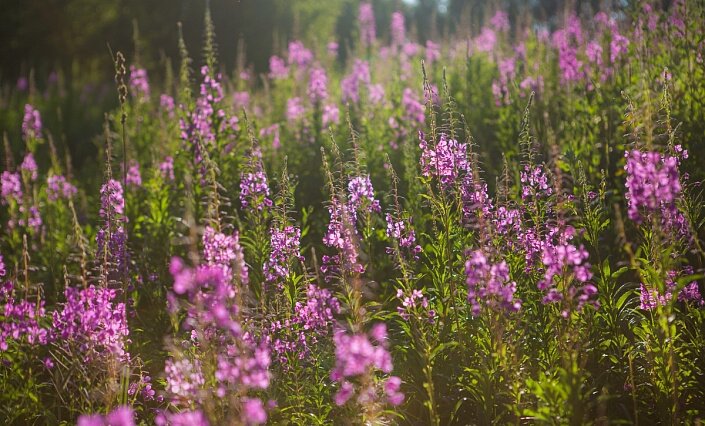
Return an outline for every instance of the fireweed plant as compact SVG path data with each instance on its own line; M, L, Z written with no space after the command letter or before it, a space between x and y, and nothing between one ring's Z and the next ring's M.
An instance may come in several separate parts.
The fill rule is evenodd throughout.
M703 169L705 107L705 8L697 1L677 0L666 9L644 0L620 11L569 12L559 24L524 23L501 10L487 10L483 27L417 43L404 9L385 16L369 2L360 2L357 18L358 38L349 46L291 40L269 60L269 72L256 76L244 57L231 74L219 63L210 11L206 9L203 61L196 61L180 36L178 66L163 75L140 64L144 56L115 54L119 108L104 114L104 132L96 137L104 172L76 172L59 134L57 107L74 88L55 77L1 90L4 143L0 191L0 417L9 424L156 425L357 424L471 424L696 423L705 417L705 342Z

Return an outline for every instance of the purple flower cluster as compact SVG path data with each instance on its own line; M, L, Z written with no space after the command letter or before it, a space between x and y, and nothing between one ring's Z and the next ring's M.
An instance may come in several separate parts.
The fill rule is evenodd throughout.
M222 75L220 74L211 75L211 70L209 70L208 66L201 66L201 76L203 77L203 81L200 86L200 98L201 102L206 103L212 108L214 104L218 104L223 100L224 96L223 88L221 83Z
M630 43L629 39L621 34L615 29L612 33L612 38L610 42L610 62L614 63L622 56L628 51L628 47Z
M236 232L229 236L215 231L212 227L207 226L202 237L203 249L203 256L206 263L211 266L220 267L225 274L225 278L229 280L232 274L234 265L240 281L243 285L249 284L249 271L244 259L244 254L239 242L239 234Z
M418 317L419 310L428 311L424 313L432 323L435 320L436 314L434 310L428 310L429 304L428 299L424 296L423 291L414 289L409 295L406 295L402 289L397 289L396 297L401 300L402 305L397 307L397 311L402 318L408 321L411 316Z
M387 213L385 216L386 224L387 222L386 233L387 237L397 241L401 249L408 250L412 259L416 260L418 259L418 255L422 250L421 246L416 243L415 231L411 227L411 218L406 221L402 219L396 221L391 214ZM386 252L390 255L394 250L390 247L387 247Z
M104 255L112 268L117 271L124 271L128 267L127 256L127 236L125 232L124 226L120 225L116 226L107 226L99 229L96 236L97 248L98 257L102 259Z
M339 124L340 120L340 112L338 106L334 104L328 104L323 107L322 118L322 126L326 127L332 124Z
M474 40L474 44L475 48L478 52L482 52L489 53L493 51L497 42L497 37L496 32L492 29L487 27L483 27L480 33Z
M358 259L357 236L357 226L358 212L372 213L381 211L379 201L374 198L374 191L368 174L352 178L348 184L348 191L349 201L346 205L335 199L328 208L330 215L330 221L322 242L327 246L338 250L338 254L331 256L324 255L321 270L329 281L333 273L347 272L358 273L363 273L365 269Z
M215 143L216 131L224 131L228 121L224 110L219 107L219 103L223 100L223 89L220 81L222 77L219 73L213 76L207 66L202 66L201 73L203 80L200 86L200 95L196 101L195 109L187 114L186 118L180 119L181 139L190 144L194 163L202 166L200 171L203 176L206 171L202 163L202 155L201 151L205 146Z
M16 202L20 202L23 196L21 180L19 173L13 173L5 170L0 177L0 193L3 203L8 204L13 198Z
M271 144L272 148L277 149L281 147L279 124L275 123L267 127L260 129L260 137L265 137L272 136L272 140ZM324 117L325 115L325 109L324 111Z
M268 339L273 352L278 354L280 363L284 365L288 362L288 356L293 355L302 360L309 356L317 344L319 338L328 334L335 316L340 312L340 303L329 290L320 288L311 283L307 289L305 302L299 301L295 304L293 317L282 322L278 320L272 322L268 331Z
M172 258L169 266L169 270L174 280L173 291L178 295L195 293L199 291L201 286L208 288L214 287L214 283L219 284L226 281L226 273L221 266L212 266L206 265L193 269L186 266L181 258L175 257ZM231 297L234 293L234 289L230 288L223 292L227 297Z
M264 277L267 282L273 282L286 280L289 276L290 272L290 265L295 259L303 263L304 259L300 252L300 246L301 230L293 226L287 226L283 229L271 228L270 230L271 235L270 240L271 250L269 258L263 266Z
M527 97L532 91L538 93L542 93L544 86L544 81L543 77L539 75L535 78L531 76L525 77L519 84L519 88L521 89L520 96L523 97Z
M166 384L165 391L171 395L173 402L179 402L188 403L192 401L200 401L201 397L200 392L205 383L200 363L198 360L192 361L186 358L175 360L170 358L165 361L165 372Z
M359 262L356 236L357 232L355 226L355 212L351 212L349 206L341 204L338 200L334 200L328 208L330 215L330 221L326 232L323 239L324 245L338 250L339 254L332 256L323 255L323 264L321 270L329 280L329 273L342 272L363 273L365 269L363 265Z
M659 306L665 306L673 299L673 295L677 290L677 280L680 275L692 275L693 271L692 267L686 267L680 274L675 271L668 271L665 283L665 292L661 295L657 289L651 289L642 282L640 286L640 308L646 310L652 310ZM705 301L700 292L697 281L692 281L679 291L677 301L692 303L694 306L701 307L705 306Z
M369 96L368 100L374 105L380 105L384 103L385 99L385 90L383 84L370 84L368 88L369 90Z
M315 67L310 70L308 89L307 93L311 104L316 104L326 100L328 96L327 87L327 81L328 81L326 73L324 69L320 67Z
M25 226L30 228L38 233L43 223L39 209L37 206L31 206L27 209L24 205L19 206L19 211L22 215L18 221L19 226Z
M20 169L26 176L28 176L31 181L36 181L38 174L38 167L34 157L32 153L27 153L23 160L21 164Z
M152 387L151 377L147 375L140 375L139 380L131 383L128 388L128 395L133 396L140 395L144 401L150 401L155 400L156 391ZM157 400L161 401L162 397L160 395Z
M121 183L113 179L111 179L103 185L100 190L101 198L101 207L99 213L101 218L106 219L110 218L115 219L117 215L122 215L124 212L124 202L123 189Z
M164 412L160 412L155 418L155 425L160 426L210 426L210 423L204 413L200 410L186 410L174 413Z
M77 188L69 182L67 180L64 176L58 175L52 175L47 178L47 196L48 200L54 202L62 198L65 199L70 199L77 194Z
M692 302L697 306L705 306L705 301L702 296L700 292L698 284L696 281L692 281L682 289L678 299L680 301L688 301Z
M29 345L39 344L46 345L51 338L51 332L39 323L44 319L46 314L43 300L39 299L35 302L24 299L17 298L15 294L15 289L12 282L6 281L0 288L0 313L4 319L0 322L0 352L8 351L8 342L12 341L19 342L24 339ZM0 256L0 277L5 275L5 267Z
M228 268L233 260L236 259L237 237L232 236L228 236L222 233L217 232L212 227L207 226L204 231L202 239L203 245L203 253L205 261L210 265L216 265Z
M659 306L664 306L668 304L672 298L673 295L672 292L667 290L664 294L659 294L658 290L649 290L645 284L641 283L640 286L640 308L644 310L650 310L654 309Z
M233 302L236 292L229 280L222 266L216 265L202 265L192 269L184 265L181 259L174 257L170 264L170 272L174 279L173 289L176 294L187 294L189 301L195 308L188 310L187 328L203 330L204 335L199 338L205 338L214 334L216 330L222 330L228 335L239 337L242 332L239 322L234 319L240 309Z
M583 35L580 20L574 14L568 18L565 28L557 30L552 36L552 41L553 45L558 51L558 63L561 74L561 81L564 83L576 82L584 77L583 63L578 57L578 47L583 41Z
M40 138L42 130L42 123L41 116L38 110L31 105L26 103L24 110L24 115L22 125L22 134L24 139L26 140L34 138Z
M441 45L432 41L427 39L425 49L425 57L426 63L431 64L437 61L441 58Z
M310 284L306 292L307 298L305 304L301 302L297 302L295 306L295 314L292 322L299 325L305 330L319 331L328 329L334 318L334 316L340 312L340 305L338 300L332 294L329 290L318 288L315 284Z
M286 115L287 121L291 124L295 123L301 120L304 116L306 110L300 97L294 97L287 100L287 104Z
M402 48L402 52L406 58L410 58L418 54L420 50L420 46L416 43L412 42L406 42Z
M360 85L362 84L369 85L371 81L369 65L367 61L356 59L353 65L352 72L341 80L342 100L345 103L358 103L360 100Z
M521 214L520 210L508 208L504 206L499 206L496 210L491 220L492 225L498 234L505 235L511 232L520 232L522 223L521 218Z
M376 25L373 7L371 3L367 2L362 2L359 7L358 19L359 23L360 40L363 47L369 47L376 41Z
M358 333L354 334L348 334L342 330L338 330L334 336L336 359L336 366L331 372L331 379L339 383L341 387L335 396L336 405L344 405L355 393L354 384L349 380L361 377L370 377L374 375L375 369L387 374L392 372L392 358L388 350L387 331L385 323L378 323L373 326L369 334ZM399 378L392 376L381 382L388 401L391 405L398 405L403 402L404 396L399 390L401 382ZM357 402L362 405L376 401L378 396L374 381L368 380L364 388L359 390Z
M678 167L680 161L678 157L663 155L656 152L642 152L638 150L625 151L626 162L625 167L627 174L626 183L627 193L625 197L628 203L628 216L632 220L640 224L644 215L660 212L666 218L668 214L675 219L679 214L676 203L682 188L680 183ZM683 158L687 158L687 151L681 150Z
M129 83L132 94L140 101L145 101L149 99L150 95L150 88L148 80L147 71L143 68L138 68L131 64L130 68L130 72Z
M212 264L202 265L192 269L184 265L180 258L172 258L170 271L174 279L174 291L178 294L187 294L189 303L186 324L192 331L192 341L196 350L204 343L215 351L214 377L216 384L213 390L218 398L223 398L227 395L241 394L248 389L266 389L269 385L270 379L269 366L271 361L268 348L255 342L248 333L244 332L238 319L240 309L236 295L238 291L231 284L225 266L232 262L244 266L244 260L236 236L228 237L220 233L208 232L207 241L204 241L204 258ZM177 363L172 362L168 364L168 389L172 391L176 399L188 402L189 394L197 393L202 384L208 381L197 361L183 360Z
M482 250L473 251L465 264L466 283L468 287L468 300L471 304L473 316L477 316L481 314L483 304L493 310L503 310L513 312L519 311L521 307L521 300L515 299L516 283L510 280L508 267L505 261L492 264Z
M406 40L405 25L405 19L403 13L400 11L396 11L392 13L391 20L390 28L391 38L392 45L398 47L403 45Z
M401 102L404 113L404 120L421 125L425 123L425 107L411 88L405 88L402 93L402 98Z
M525 165L523 170L520 175L520 180L522 184L522 193L521 195L523 200L532 199L545 198L549 196L553 193L553 189L549 184L548 178L541 165L533 166Z
M614 64L617 60L627 52L630 43L629 39L620 33L616 20L613 18L608 16L606 12L602 11L596 14L593 20L607 30L610 41L609 45L610 47L610 53L609 57L610 63Z
M270 196L270 190L268 185L267 178L261 160L261 150L255 149L251 154L250 158L249 171L243 173L240 182L240 199L243 209L252 209L260 211L273 205Z
M217 392L224 396L229 387L237 388L242 386L246 389L265 389L269 386L271 377L268 370L271 362L269 349L265 345L256 346L243 340L239 348L237 344L229 345L226 347L224 352L219 354L215 376L219 383L219 388Z
M275 55L270 57L269 62L269 67L270 71L269 76L273 79L283 79L287 78L289 74L289 70L284 60Z
M233 93L233 104L236 109L247 108L250 102L250 93L247 91L238 91Z
M499 61L498 65L499 73L499 79L492 82L492 89L495 100L495 104L498 106L511 104L511 101L509 95L509 85L516 75L516 61L514 57L509 57Z
M499 10L495 12L495 13L490 20L490 24L496 31L501 32L505 32L509 31L510 27L509 17L507 13L503 11Z
M56 336L59 342L77 345L88 363L98 357L112 355L123 361L129 360L129 355L126 351L129 333L125 304L116 302L117 290L91 286L81 290L71 287L66 288L65 293L66 301L63 305L61 310L54 311L52 322Z
M289 64L294 64L301 68L305 67L313 61L313 53L309 49L305 48L303 42L296 40L289 42L288 47L288 60Z
M243 398L242 404L242 420L244 424L248 426L264 424L267 420L267 414L264 405L260 399L256 398Z
M348 183L349 205L349 210L355 218L357 212L380 212L381 209L379 201L375 199L373 187L369 175L353 177Z
M490 218L493 207L492 200L489 196L486 183L474 181L471 174L466 174L462 181L461 188L461 195L463 215L466 221L470 223L471 219L481 214L483 218Z
M454 139L450 139L447 135L441 134L440 139L434 147L430 147L428 142L424 138L424 134L419 131L419 146L422 150L421 159L422 174L426 177L436 177L446 187L454 184L460 175L469 170L469 164L467 158L467 144L461 143Z
M576 233L575 229L569 225L563 228L551 227L543 245L542 256L542 261L545 268L544 277L538 283L538 288L546 292L543 303L552 303L564 300L568 303L576 302L575 309L580 312L585 304L590 304L597 308L597 303L594 299L598 289L588 281L592 278L591 267L587 261L588 253L584 246L576 246L570 243ZM562 315L567 316L570 309L563 309ZM572 285L574 281L578 285Z
M132 408L125 406L120 406L105 416L99 414L85 415L81 415L78 419L77 426L135 426L135 415Z
M140 166L136 161L132 160L129 165L126 176L126 182L128 186L138 187L142 187L142 178L140 172Z
M617 60L627 52L630 43L629 39L620 33L615 19L610 17L604 12L599 12L595 15L594 20L598 25L599 30L596 35L596 39L589 41L585 47L585 54L591 64L593 69L598 72L600 81L604 83L614 74L614 69L612 66ZM609 54L606 62L603 46L599 40L608 40Z
M106 256L111 265L115 266L116 270L124 272L127 267L127 237L124 226L126 219L123 215L125 203L122 185L116 180L111 179L101 187L101 207L99 213L101 218L105 220L104 224L98 231L96 236L98 248L98 253Z
M160 94L160 106L162 110L166 112L169 118L174 118L175 104L174 98L167 94Z
M174 170L174 160L172 156L166 156L163 161L159 165L159 171L162 178L167 181L172 181L175 179Z

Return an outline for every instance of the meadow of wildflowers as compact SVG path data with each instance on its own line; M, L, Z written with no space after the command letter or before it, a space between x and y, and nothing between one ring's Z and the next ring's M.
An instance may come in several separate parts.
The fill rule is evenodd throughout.
M204 46L187 46L181 37L174 68L147 70L128 53L115 53L114 91L120 107L105 113L104 132L95 136L103 173L91 176L74 169L60 130L44 123L57 123L57 101L71 93L54 80L2 87L0 105L4 136L0 183L0 423L106 425L409 424L697 424L705 418L705 213L702 189L705 159L705 4L697 0L643 1L626 8L565 12L560 22L535 22L520 13L487 8L485 25L419 41L401 8L384 23L372 2L355 3L358 40L349 47L324 38L313 44L291 39L269 62L269 71L256 76L245 60L233 71L219 63L210 12L206 11Z

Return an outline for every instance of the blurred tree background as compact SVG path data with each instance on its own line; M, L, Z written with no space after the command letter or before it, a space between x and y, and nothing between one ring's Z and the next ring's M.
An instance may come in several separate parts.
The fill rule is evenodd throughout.
M166 57L177 58L177 22L183 22L184 37L193 54L199 51L203 33L203 16L206 0L2 0L3 25L0 29L0 76L4 81L13 80L33 69L39 77L55 70L62 70L67 74L79 64L83 70L100 66L111 67L107 45L124 52L133 52L133 22L138 24L144 64L149 69ZM245 55L256 71L266 71L269 56L290 38L298 38L313 46L330 41L322 38L334 33L342 46L355 43L356 17L360 0L209 0L216 28L221 64L228 68L235 64L240 46L245 45ZM381 37L385 37L391 12L398 9L405 10L407 20L420 42L430 38L437 39L450 31L468 31L479 28L487 13L501 7L516 15L527 12L544 21L551 21L567 7L580 11L588 8L594 10L601 6L622 7L629 2L618 0L372 0Z

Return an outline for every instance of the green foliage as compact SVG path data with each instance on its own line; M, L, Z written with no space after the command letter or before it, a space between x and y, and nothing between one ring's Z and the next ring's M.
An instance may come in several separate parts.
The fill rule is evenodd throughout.
M178 71L168 61L153 67L156 36L141 23L133 41L140 58L127 63L149 69L151 94L140 96L136 81L121 74L131 92L116 109L95 92L84 96L78 80L65 81L63 72L48 87L1 91L0 127L7 133L3 170L18 172L23 195L2 197L0 252L17 300L45 302L49 315L33 311L45 329L52 329L52 314L66 305L66 288L106 287L115 290L128 312L130 358L83 359L83 345L54 334L46 346L29 342L20 332L1 337L8 347L0 352L0 417L12 424L73 422L81 413L106 413L123 404L134 408L141 422L153 422L156 409L172 414L198 407L215 424L244 423L244 397L262 400L271 424L686 424L702 422L705 410L705 308L683 292L703 288L705 210L702 201L705 108L703 6L690 0L681 35L670 21L673 9L658 12L659 25L647 33L643 4L618 11L614 26L632 38L622 56L599 65L579 46L580 78L565 78L560 50L512 11L510 32L497 31L493 49L484 51L458 33L442 38L440 61L387 44L390 2L373 1L380 37L365 51L355 44L357 1L339 0L328 2L271 0L259 8L243 2L244 20L272 5L270 21L290 20L246 49L268 57L270 48L287 60L285 77L256 73L255 55L243 55L230 77L226 38L236 37L222 22L225 5L206 1L202 25L186 19L172 41ZM672 206L686 226L676 229L664 226L671 218L660 203L639 220L629 219L624 153L633 149L678 157L678 195ZM230 288L218 297L230 303L225 313L185 290L175 290L174 256L191 266L221 267ZM338 347L337 333L363 336L392 355L394 368L368 367L363 373L340 379L332 373L346 348ZM219 367L246 353L249 346L266 347L272 359L268 387L223 382ZM141 182L125 185L125 222L106 217L100 187L107 179L124 180L132 159L141 171ZM204 381L196 398L179 398L163 368L168 361L198 361ZM126 233L127 272L119 278L111 247L98 241L123 226ZM104 124L103 134L93 139L96 151L73 145L70 130L96 119ZM237 246L226 248L224 266L205 255L206 228L224 241L237 234ZM291 226L302 234L271 277L273 252L282 248L274 236ZM440 30L414 14L434 9L429 1L403 10L411 32L430 34ZM21 136L24 104L36 106L45 118L41 136ZM341 306L317 314L327 319L314 327L301 318L322 307L309 290L327 290ZM77 49L118 14L108 5L67 49ZM583 37L603 47L602 60L609 58L613 33L599 32L599 23L584 20ZM51 199L47 177L60 174L79 187L75 195ZM285 53L291 33L314 52L311 64L297 63ZM326 99L309 100L312 65L326 69ZM399 376L405 401L393 406L384 388ZM357 83L359 101L348 93L351 73L365 63L371 69ZM39 178L18 166L28 152L37 157ZM350 182L368 176L374 190L360 196ZM144 397L146 374L163 400ZM389 328L386 340L367 336L381 322ZM458 148L449 168L440 171L439 158ZM341 389L349 383L355 390L351 398L338 406ZM490 270L476 282L483 265L468 261L479 252ZM31 226L29 205L38 209L43 224ZM473 14L491 16L489 8L470 1ZM0 326L14 323L13 314L0 310ZM328 53L326 43L342 41L337 57ZM212 328L200 329L202 317L213 319ZM292 106L297 97L305 108L297 115ZM381 100L372 95L376 84L385 91ZM0 293L0 303L8 305L11 293ZM331 107L338 108L338 119L329 118ZM212 291L207 280L198 291ZM156 70L166 68L162 84Z

